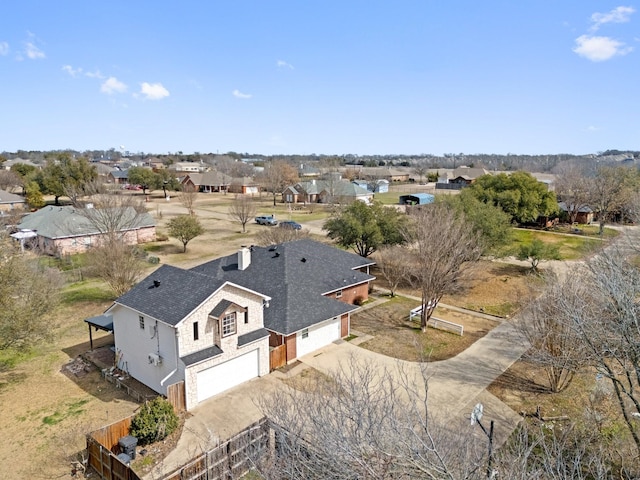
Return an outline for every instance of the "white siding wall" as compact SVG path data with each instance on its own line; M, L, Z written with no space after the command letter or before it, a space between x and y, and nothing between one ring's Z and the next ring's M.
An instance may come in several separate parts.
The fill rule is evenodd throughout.
M259 376L269 374L269 352L268 337L238 348L238 336L242 335L263 327L263 298L233 286L226 286L204 302L201 307L180 323L176 329L157 321L160 345L159 350L163 361L161 366L149 365L148 354L158 352L158 339L152 336L156 320L145 316L145 331L139 328L139 314L125 307L117 305L113 308L114 334L116 347L122 354L119 367L127 371L135 378L161 394L166 394L166 386L181 380L185 380L187 410L197 405L197 372L211 367L258 348L259 368ZM187 368L178 358L204 349L214 345L216 321L209 318L209 313L221 300L228 300L248 309L249 323L245 325L243 312L237 315L237 333L223 338L218 346L225 352L217 357ZM193 340L193 324L196 320L199 325L199 340ZM161 385L161 381L170 374L172 375ZM178 348L178 355L176 359L176 343Z
M116 305L112 311L114 326L114 335L118 358L118 367L126 371L133 377L145 384L159 393L166 394L166 386L181 379L178 362L176 355L176 340L175 329L146 315L144 331L139 326L139 314L127 308ZM149 353L159 353L162 358L162 364L158 366L149 363L148 357ZM162 380L176 369L178 370L161 385Z

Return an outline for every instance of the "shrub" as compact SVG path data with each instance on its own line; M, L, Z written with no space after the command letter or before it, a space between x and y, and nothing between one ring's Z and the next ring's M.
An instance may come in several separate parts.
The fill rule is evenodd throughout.
M139 444L144 445L162 440L175 431L178 426L179 420L171 404L165 399L161 397L157 397L153 400L145 403L133 419L131 425L130 434L138 439Z
M359 306L363 305L364 301L364 297L360 296L357 296L354 300L354 304L358 306Z
M159 257L155 256L150 256L147 258L147 262L151 264L159 264L160 260Z

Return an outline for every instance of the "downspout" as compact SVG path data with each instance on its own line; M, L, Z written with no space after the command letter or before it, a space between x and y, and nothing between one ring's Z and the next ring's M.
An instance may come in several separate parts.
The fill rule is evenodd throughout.
M179 366L178 361L179 361L178 354L178 331L176 328L175 332L176 338L174 344L174 346L176 362L175 368L165 377L161 380L160 385L160 386L164 386L164 383L172 376L177 372Z

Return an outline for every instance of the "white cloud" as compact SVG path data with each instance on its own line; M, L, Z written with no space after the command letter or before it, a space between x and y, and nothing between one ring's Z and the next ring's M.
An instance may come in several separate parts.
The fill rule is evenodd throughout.
M237 98L244 99L248 99L252 98L252 95L243 93L236 89L231 93Z
M123 93L127 91L128 86L114 77L110 77L104 82L103 82L100 89L102 93L108 94L119 93Z
M156 83L152 84L145 82L141 83L141 89L140 94L144 96L146 99L153 100L159 100L166 97L170 95L169 91L160 83Z
M105 78L98 69L94 72L85 72L85 76L92 78L104 79Z
M599 129L595 126L591 125L587 127L587 131L593 132L598 130Z
M620 56L625 55L631 52L633 48L627 46L623 43L608 37L582 35L575 40L576 45L573 52L589 60L596 62L608 60L615 56Z
M631 14L635 12L635 8L628 6L619 6L607 13L592 13L591 20L593 24L590 30L595 31L599 29L601 25L609 23L625 23L629 21Z
M0 56L4 56L8 55L10 49L9 48L9 44L6 42L0 42Z
M292 70L294 69L293 65L292 65L287 62L282 60L278 60L277 62L277 66L280 68L287 68Z
M62 68L63 71L67 72L70 76L75 77L80 74L82 73L82 68L79 68L75 69L70 65L64 65Z
M46 57L44 52L37 47L33 42L25 42L25 49L24 54L30 59L34 60L38 59L42 59Z

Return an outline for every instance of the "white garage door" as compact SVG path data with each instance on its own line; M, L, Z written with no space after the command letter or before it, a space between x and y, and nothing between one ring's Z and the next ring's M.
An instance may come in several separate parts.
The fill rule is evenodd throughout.
M303 356L331 343L332 342L341 338L340 333L340 318L337 317L322 324L310 328L297 333L297 357Z
M259 348L248 353L211 368L199 372L197 376L197 397L199 402L211 397L253 378L259 376Z

